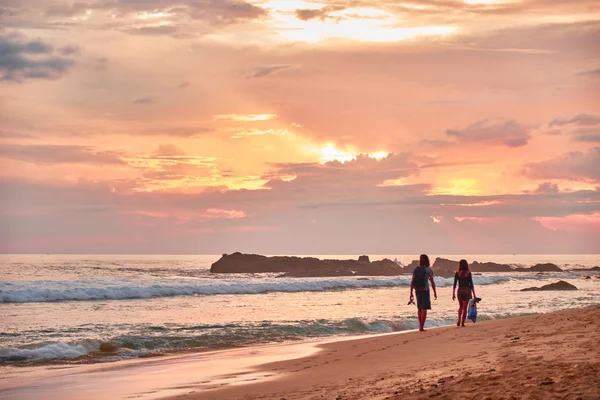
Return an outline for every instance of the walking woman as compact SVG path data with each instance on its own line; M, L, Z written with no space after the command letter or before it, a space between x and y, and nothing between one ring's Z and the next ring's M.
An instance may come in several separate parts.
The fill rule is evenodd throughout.
M459 305L457 326L461 326L464 327L467 314L468 303L471 298L471 294L476 297L471 273L467 261L463 259L459 263L458 270L455 274L452 300L456 300L456 288L458 282L458 299Z

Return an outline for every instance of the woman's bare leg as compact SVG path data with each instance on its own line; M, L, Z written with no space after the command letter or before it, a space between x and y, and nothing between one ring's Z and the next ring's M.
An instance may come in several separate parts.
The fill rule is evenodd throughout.
M463 302L459 300L458 302L459 304L458 315L458 319L457 326L460 326L461 322L461 319L463 307Z
M468 309L468 301L462 301L462 308L463 312L462 317L462 324L461 324L464 328Z

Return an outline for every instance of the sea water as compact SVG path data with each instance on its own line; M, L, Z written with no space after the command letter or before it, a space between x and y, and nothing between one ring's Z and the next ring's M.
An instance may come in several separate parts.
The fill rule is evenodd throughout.
M201 351L341 336L384 333L414 329L418 326L415 305L408 305L410 276L362 277L283 278L275 274L210 274L210 265L221 256L91 255L0 255L0 369L24 366L109 362L118 360L194 351ZM490 261L526 267L539 263L553 262L566 271L555 273L485 273L474 276L476 295L480 297L478 321L537 313L600 304L600 273L583 269L600 265L600 255L490 255L454 256L442 255L450 259L466 258L470 261ZM433 300L426 327L455 324L457 304L451 300L453 279L435 277L439 299ZM562 279L576 286L579 291L521 292L523 288L552 283ZM416 257L407 255L371 256L371 260L391 258L407 264ZM357 255L345 256L317 256L319 258L357 259Z

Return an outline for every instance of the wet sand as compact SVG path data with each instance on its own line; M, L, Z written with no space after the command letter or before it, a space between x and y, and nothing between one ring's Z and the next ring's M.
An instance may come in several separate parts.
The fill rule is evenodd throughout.
M465 328L447 327L420 332L379 336L364 339L323 344L319 353L300 359L264 365L261 370L278 374L279 379L252 385L225 387L216 391L193 393L176 398L188 400L221 399L440 399L600 399L600 306L539 315L467 324Z
M323 342L271 345L223 351L153 358L83 366L7 369L0 371L0 399L88 399L154 399L161 398L194 400L217 399L422 399L600 399L600 306L531 316L473 323L469 322L465 328L449 327L431 329L425 332L407 332Z

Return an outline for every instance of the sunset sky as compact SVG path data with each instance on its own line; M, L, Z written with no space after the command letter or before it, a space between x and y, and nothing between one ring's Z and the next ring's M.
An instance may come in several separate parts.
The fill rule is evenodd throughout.
M80 1L2 0L0 10L0 253L229 253L235 251L274 254L399 254L600 253L600 3L596 0L320 0L84 0Z

